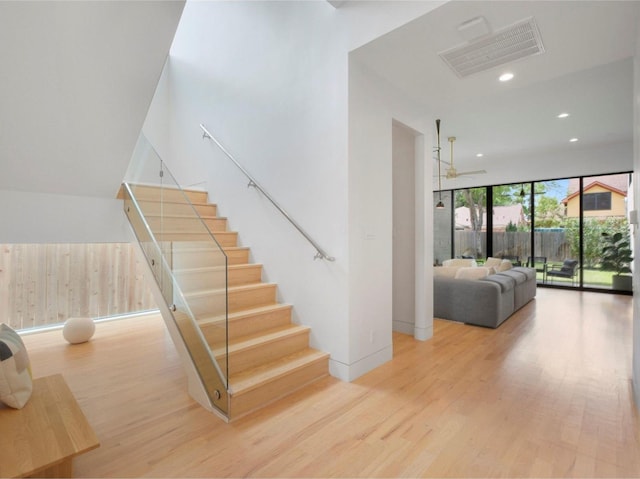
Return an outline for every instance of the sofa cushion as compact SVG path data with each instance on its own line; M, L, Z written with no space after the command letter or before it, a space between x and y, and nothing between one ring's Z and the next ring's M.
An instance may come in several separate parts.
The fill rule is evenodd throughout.
M511 270L519 272L523 274L527 277L528 280L536 280L536 270L535 268L523 267L516 267Z
M450 259L443 261L443 266L447 266L468 267L473 267L477 266L477 262L473 259L459 258L453 258L455 259Z
M498 275L500 276L504 276L512 278L515 282L517 284L523 284L528 279L526 274L523 272L515 269L511 269L511 270L499 272Z
M481 279L483 281L489 281L495 283L499 285L503 293L507 291L514 290L516 283L514 279L508 276L500 274L494 274L496 275L491 275Z
M434 277L439 276L454 278L457 272L460 268L461 267L451 266L436 266L438 267L434 267Z
M489 271L488 268L478 267L462 267L458 269L455 275L455 279L478 279L483 278L487 276Z

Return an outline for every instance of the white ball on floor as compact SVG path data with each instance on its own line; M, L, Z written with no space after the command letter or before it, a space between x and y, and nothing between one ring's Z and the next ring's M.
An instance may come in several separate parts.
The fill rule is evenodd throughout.
M69 318L65 323L63 329L63 336L70 344L77 344L89 341L95 332L95 324L92 318L82 317L84 318Z

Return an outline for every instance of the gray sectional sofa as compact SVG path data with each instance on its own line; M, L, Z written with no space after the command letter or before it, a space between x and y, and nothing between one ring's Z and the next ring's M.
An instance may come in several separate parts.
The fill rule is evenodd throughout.
M434 317L488 327L496 328L516 311L521 308L536 296L536 271L532 268L517 267L506 271L490 275L480 279L460 279L444 276L434 275Z

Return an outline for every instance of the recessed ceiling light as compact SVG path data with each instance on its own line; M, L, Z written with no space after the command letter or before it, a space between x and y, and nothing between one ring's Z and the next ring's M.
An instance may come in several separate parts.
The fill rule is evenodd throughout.
M509 72L503 74L499 77L499 81L504 82L510 81L510 80L514 78L514 74Z
M573 142L577 142L578 140L578 138L572 138L568 141Z
M557 118L559 118L560 119L569 117L570 116L569 113L564 112L559 114L558 113Z
M483 153L478 153L477 152L476 157L480 157L479 158L484 156Z

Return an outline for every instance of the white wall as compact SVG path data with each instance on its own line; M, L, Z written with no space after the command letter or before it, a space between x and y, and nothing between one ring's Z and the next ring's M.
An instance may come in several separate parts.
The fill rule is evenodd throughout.
M415 217L416 146L416 139L415 132L400 123L394 121L392 128L392 235L393 252L392 263L393 276L392 283L393 293L392 297L393 305L393 330L408 334L413 334L415 319Z
M424 160L416 165L416 186L416 218L416 235L422 238L416 249L416 321L414 333L417 338L426 339L432 336L432 272L431 267L433 254L432 231L433 217L430 167L425 168L429 163L433 130L431 116L420 106L406 98L392 87L352 61L349 72L349 221L350 225L349 264L350 318L352 334L350 349L353 355L353 362L360 361L364 366L388 360L392 354L391 336L392 322L392 222L393 217L392 198L392 123L396 120L426 136L422 145L418 146L418 155Z
M359 234L358 222L351 224L349 211L348 126L348 53L354 43L364 42L436 6L439 2L363 2L335 9L328 2L191 2L187 4L172 48L166 76L168 95L158 95L153 103L167 97L170 115L170 146L155 145L181 184L205 186L212 201L219 203L221 214L230 217L230 227L240 232L240 243L251 247L254 261L265 263L265 280L278 282L279 300L294 303L294 320L312 327L311 344L330 353L331 374L349 381L389 358L370 359L379 351L391 345L390 310L381 329L378 324L377 311L385 310L391 290L389 262L385 267L385 277L378 280L378 264L364 262L353 275L349 244L351 236ZM199 123L203 123L256 179L336 261L313 261L315 250L254 189L247 189L247 179L208 141L202 141ZM144 130L149 138L161 138L163 120L148 119ZM359 314L354 324L351 301L366 305L376 315ZM389 200L380 198L368 207L388 209ZM368 24L355 14L354 8L377 20ZM165 107L152 106L152 115L162 115ZM363 286L353 291L352 278ZM361 338L366 338L365 347L358 347ZM362 171L362 184L370 172ZM388 135L390 160L390 122Z
M61 195L0 190L0 226L0 243L90 243L129 242L132 238L123 209L122 201L114 199Z

